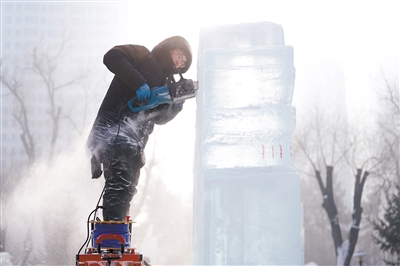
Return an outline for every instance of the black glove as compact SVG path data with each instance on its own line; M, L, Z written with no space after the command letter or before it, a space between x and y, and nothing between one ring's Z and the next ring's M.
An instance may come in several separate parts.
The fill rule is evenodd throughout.
M91 159L91 167L92 179L97 179L102 175L101 164L99 160L93 155Z

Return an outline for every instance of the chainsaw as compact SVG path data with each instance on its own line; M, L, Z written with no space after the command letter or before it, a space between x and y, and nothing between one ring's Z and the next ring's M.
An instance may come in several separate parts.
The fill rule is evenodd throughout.
M143 103L138 101L136 97L131 98L128 102L128 106L132 112L137 112L154 108L160 104L183 103L184 100L189 99L195 97L198 89L197 83L190 79L184 79L180 74L180 80L176 83L172 77L166 85L160 87L156 87L152 88L150 98L149 100Z

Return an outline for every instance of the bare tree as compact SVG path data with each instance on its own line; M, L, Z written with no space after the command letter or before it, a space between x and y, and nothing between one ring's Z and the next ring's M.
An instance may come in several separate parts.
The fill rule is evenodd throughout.
M14 111L13 116L19 124L21 131L20 137L30 165L37 159L38 149L35 142L35 137L32 128L32 116L29 109L31 105L28 91L35 88L36 93L43 88L48 99L43 99L43 105L49 105L46 114L50 117L51 125L51 131L49 141L49 147L47 151L47 157L50 163L52 161L60 129L60 124L62 119L67 117L67 114L63 113L63 108L62 104L57 97L57 93L61 90L77 84L86 78L89 72L85 71L66 78L61 73L66 71L63 67L62 61L68 52L65 46L68 41L65 36L60 43L57 51L53 51L48 48L41 38L28 55L31 59L27 63L24 69L15 68L14 75L8 74L7 69L0 74L1 81L9 91L11 96L15 101L16 110Z
M61 119L66 118L66 114L63 114L63 109L61 104L57 103L56 93L60 90L69 87L82 81L88 75L88 71L78 74L80 75L73 76L64 81L58 81L57 77L59 77L57 72L60 66L60 60L65 52L65 42L66 44L65 38L61 43L59 50L54 53L54 55L40 49L41 41L33 48L33 58L31 68L34 73L38 75L43 83L47 93L49 108L47 113L50 117L52 124L52 129L48 154L48 158L50 162L52 161L56 144L59 134Z
M21 130L20 138L29 161L31 163L35 162L36 156L35 141L32 133L30 127L28 113L27 100L22 89L23 85L23 78L24 70L16 69L13 75L8 75L8 73L0 73L0 79L3 84L9 91L11 96L15 99L17 107L13 114L13 116L20 126Z
M391 218L389 209L395 212L399 205L394 199L399 196L400 172L400 102L398 80L398 75L393 76L391 80L387 75L383 74L378 78L372 78L375 83L376 94L380 108L376 113L376 120L378 125L378 129L375 139L376 147L375 152L379 161L379 166L377 169L377 174L379 178L375 184L373 194L380 203L380 209L369 208L375 212L369 217L370 225L375 229L373 233L374 242L380 244L381 255L376 263L382 263L382 259L388 266L390 259L395 266L395 261L399 262L399 258L389 251L396 249L395 245L385 248L376 236L379 231L377 225L383 225L382 221ZM398 242L398 234L388 232L393 243ZM388 228L393 231L396 227L392 224ZM400 210L397 209L397 215Z
M304 158L312 166L313 172L307 174L316 178L323 201L322 206L328 217L330 225L335 254L337 259L337 265L350 265L351 259L358 239L362 210L361 202L364 186L373 166L370 158L364 159L361 163L356 160L357 156L363 158L362 153L359 152L360 141L358 139L359 134L354 134L354 139L349 139L348 127L346 121L338 116L336 119L324 116L317 108L314 112L314 120L303 128L303 131L297 128L294 137L294 145L295 150L300 151ZM343 238L341 225L339 221L339 217L337 205L335 201L335 187L334 182L335 178L344 177L349 176L345 162L353 168L354 182L352 222L348 230L346 238Z
M377 83L376 86L378 102L380 107L377 113L377 118L378 130L376 139L378 140L377 152L380 163L379 171L378 173L383 182L381 189L388 195L390 189L394 189L396 184L400 184L400 153L399 149L400 141L400 106L398 76L391 80L384 76L380 79L376 79Z

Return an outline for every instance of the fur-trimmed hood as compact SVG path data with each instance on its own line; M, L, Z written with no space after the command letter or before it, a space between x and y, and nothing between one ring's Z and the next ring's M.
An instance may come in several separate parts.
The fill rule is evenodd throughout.
M164 40L157 45L153 48L152 53L160 64L166 74L177 74L178 70L175 67L170 54L170 51L174 49L181 49L183 52L187 60L185 63L185 67L180 69L180 73L185 73L189 68L192 62L192 53L191 48L187 40L180 36L174 36Z

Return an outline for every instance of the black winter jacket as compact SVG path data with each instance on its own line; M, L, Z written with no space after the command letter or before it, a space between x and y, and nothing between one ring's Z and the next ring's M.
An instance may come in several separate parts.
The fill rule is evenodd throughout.
M183 50L188 60L185 65L185 69L180 70L182 73L186 72L190 65L192 56L190 47L186 40L179 36L175 36L165 40L159 44L150 52L146 47L138 45L124 45L116 46L107 52L104 56L103 62L110 71L115 74L104 99L101 105L88 139L88 146L93 155L98 158L104 153L108 152L110 145L113 145L117 134L119 143L124 143L144 149L149 136L152 132L155 124L165 124L175 117L182 109L182 105L170 104L163 104L149 110L145 110L137 113L132 113L126 105L131 98L136 96L136 91L142 84L147 83L150 88L165 85L167 80L167 75L176 73L170 54L170 50L174 48L179 48Z

